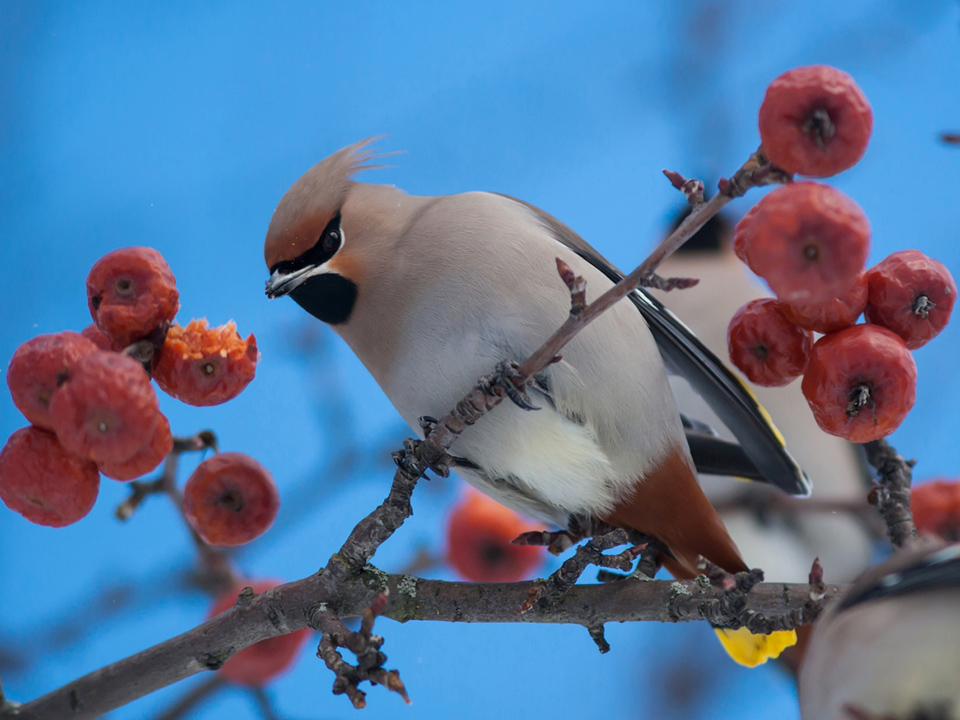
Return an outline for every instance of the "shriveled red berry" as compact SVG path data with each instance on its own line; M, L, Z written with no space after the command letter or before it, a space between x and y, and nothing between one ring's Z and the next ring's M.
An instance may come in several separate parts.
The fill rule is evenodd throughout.
M753 213L748 213L739 223L735 232L741 236L741 249L751 270L765 279L780 301L787 303L819 302L846 294L852 288L863 271L869 248L870 226L862 210L849 197L830 187L816 182L798 182L779 187L760 200Z
M759 112L759 129L764 153L773 164L789 172L815 177L829 177L856 164L864 154L872 131L873 118L869 102L849 74L830 66L807 66L789 70L778 77L769 85Z
M135 455L156 428L160 416L157 399L147 374L137 361L120 353L97 351L81 358L75 363L69 378L54 394L50 407L50 413L54 429L61 442L67 449L99 463L125 463Z
M957 293L957 287L951 274L943 264L917 250L903 250L890 255L868 271L869 297L864 318L869 322L886 327L902 337L911 350L921 347L940 333L948 323Z
M206 319L194 319L185 327L171 326L159 356L154 358L153 373L158 384L165 392L190 405L205 406L220 404L237 396L253 379L259 357L255 338L252 334L244 341L237 331L235 323L231 321L220 327L209 328Z
M18 347L9 363L6 380L14 403L29 421L39 427L52 429L49 407L51 399L59 384L65 381L77 360L83 356L97 351L96 345L79 334L69 330L54 334L41 335L29 340Z
M93 323L85 327L80 333L84 337L93 342L100 350L107 351L112 351L119 352L125 348L116 344L109 338Z
M34 523L54 527L66 526L75 522L89 513L97 498L100 480L95 463L66 450L53 433L36 427L26 427L13 432L0 452L0 498L8 507Z
M146 444L142 445L138 451L128 460L122 463L109 463L105 462L98 465L100 472L107 477L120 481L126 481L135 479L155 469L173 449L173 439L169 422L162 412L159 416L157 425Z
M749 244L749 239L751 235L750 229L755 217L759 211L759 205L753 205L741 219L735 227L734 232L734 251L737 257L752 270L747 252Z
M823 336L814 345L801 387L819 426L826 432L854 442L863 443L885 437L897 428L914 405L917 376L917 369L911 353L898 335L877 325L860 324Z
M192 526L208 544L215 546L233 546L247 543L263 534L274 522L279 506L279 495L272 476L261 464L248 455L237 452L222 452L200 463L188 480L184 489L184 511Z
M728 326L728 349L731 360L754 384L773 387L789 384L803 373L808 361L813 340L812 333L796 326L786 318L779 303L772 299L760 299L749 302L739 309Z
M960 541L960 483L956 480L934 480L912 485L910 505L917 531L922 535L935 535L949 542Z
M309 630L303 629L294 632L266 639L243 649L227 660L218 671L221 676L232 682L243 685L257 687L264 685L289 668L293 663L309 635ZM233 588L217 597L208 615L208 619L220 614L234 606L241 591L246 587L250 587L258 595L281 584L280 580L241 580Z
M469 490L467 496L454 508L449 517L447 528L447 556L450 563L458 574L468 580L479 582L513 582L527 578L543 561L543 548L538 546L510 544L512 540L531 528L531 523L501 504L474 490Z
M119 345L124 346L145 338L164 322L172 321L179 307L179 296L173 274L162 255L152 247L127 247L110 252L99 259L91 269L86 282L88 305L93 319L101 331Z
M817 303L782 303L781 309L788 320L801 328L825 334L851 326L855 323L866 307L868 295L867 273L863 272L858 277L852 288L840 297L833 298Z

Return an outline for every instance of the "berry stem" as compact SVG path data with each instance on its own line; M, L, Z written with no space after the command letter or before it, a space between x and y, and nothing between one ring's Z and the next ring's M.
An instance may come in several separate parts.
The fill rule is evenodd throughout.
M819 108L812 111L803 125L803 131L810 136L813 141L819 148L824 149L836 133L836 126L832 121L828 112L824 108Z

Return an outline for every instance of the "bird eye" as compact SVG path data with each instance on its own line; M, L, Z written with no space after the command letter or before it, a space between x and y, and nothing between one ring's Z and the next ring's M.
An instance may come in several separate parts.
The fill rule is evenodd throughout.
M325 253L333 253L339 248L341 237L339 230L331 230L325 234L322 240L322 248Z

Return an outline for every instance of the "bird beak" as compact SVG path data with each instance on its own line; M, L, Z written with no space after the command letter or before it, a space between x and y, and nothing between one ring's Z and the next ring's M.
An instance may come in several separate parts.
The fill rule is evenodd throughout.
M280 297L288 294L312 276L312 275L317 274L318 266L314 265L310 265L287 274L282 273L278 270L273 273L266 283L266 294L269 299Z

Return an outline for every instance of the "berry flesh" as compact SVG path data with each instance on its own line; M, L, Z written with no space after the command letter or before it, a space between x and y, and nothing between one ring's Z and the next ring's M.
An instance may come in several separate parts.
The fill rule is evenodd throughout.
M935 480L912 486L910 504L914 522L920 535L935 535L949 542L960 541L960 481Z
M753 212L746 215L736 227L742 254L751 270L765 279L780 301L786 303L822 302L845 294L850 291L863 271L869 248L870 226L861 209L848 197L828 186L812 182L798 182L779 187L760 200Z
M783 303L781 309L789 321L804 329L825 334L851 326L855 323L866 307L868 296L867 272L859 275L853 287L844 295L817 303Z
M226 661L218 671L221 676L232 682L248 686L259 687L264 685L291 666L309 635L307 628L295 632L266 639L252 645L238 652ZM208 615L208 619L220 614L233 607L241 591L249 585L255 594L260 594L280 584L279 580L247 580L238 582L234 588L222 594L217 598Z
M916 250L903 250L892 254L868 271L869 297L864 317L868 322L883 326L899 335L911 350L921 347L938 335L948 323L957 293L957 288L953 277L943 264Z
M738 310L728 326L728 349L731 360L754 384L773 387L789 384L803 373L808 361L813 340L811 332L801 329L789 321L777 301L770 299L760 299L749 302Z
M174 324L170 329L158 358L154 360L153 373L159 386L170 395L190 405L205 406L220 404L237 396L253 379L259 357L255 338L252 334L243 341L232 321L220 327L209 328L206 320L192 320L185 328Z
M93 265L86 282L88 304L91 315L100 330L119 346L124 347L147 337L165 322L172 321L179 307L179 296L172 271L160 253L153 248L141 247L126 247L107 253Z
M126 481L135 479L155 469L173 449L173 439L169 423L166 417L161 413L156 427L147 443L140 448L130 459L122 463L99 463L99 471L105 476L118 481Z
M53 433L33 426L14 431L0 453L0 498L8 507L33 523L54 527L66 526L75 522L89 513L97 498L100 480L95 463L65 450Z
M515 582L527 578L543 562L543 547L528 545L512 545L512 540L531 528L520 515L474 490L469 490L466 498L454 508L448 520L447 533L447 554L449 562L458 574L468 580L478 582Z
M863 443L885 437L897 428L914 405L917 375L917 369L911 354L901 338L892 332L876 325L860 324L824 336L814 344L810 360L802 381L802 390L820 427L826 432L854 442Z
M189 478L184 489L184 510L189 522L208 544L221 547L245 544L262 535L274 523L279 507L279 495L271 475L261 464L248 455L237 452L223 452L203 461Z
M32 424L49 430L53 427L49 408L52 397L58 386L68 378L77 360L98 350L95 344L80 334L68 331L38 336L20 345L10 361L6 379L14 404Z
M815 177L829 177L855 165L864 154L871 135L873 121L871 108L864 94L847 73L829 66L806 66L784 72L769 85L759 112L759 129L764 153L773 164L788 172Z
M75 363L70 377L54 394L50 407L50 413L54 428L61 443L69 450L99 463L124 463L132 458L152 435L158 423L160 415L156 396L145 371L137 361L118 353L98 351L85 356Z

